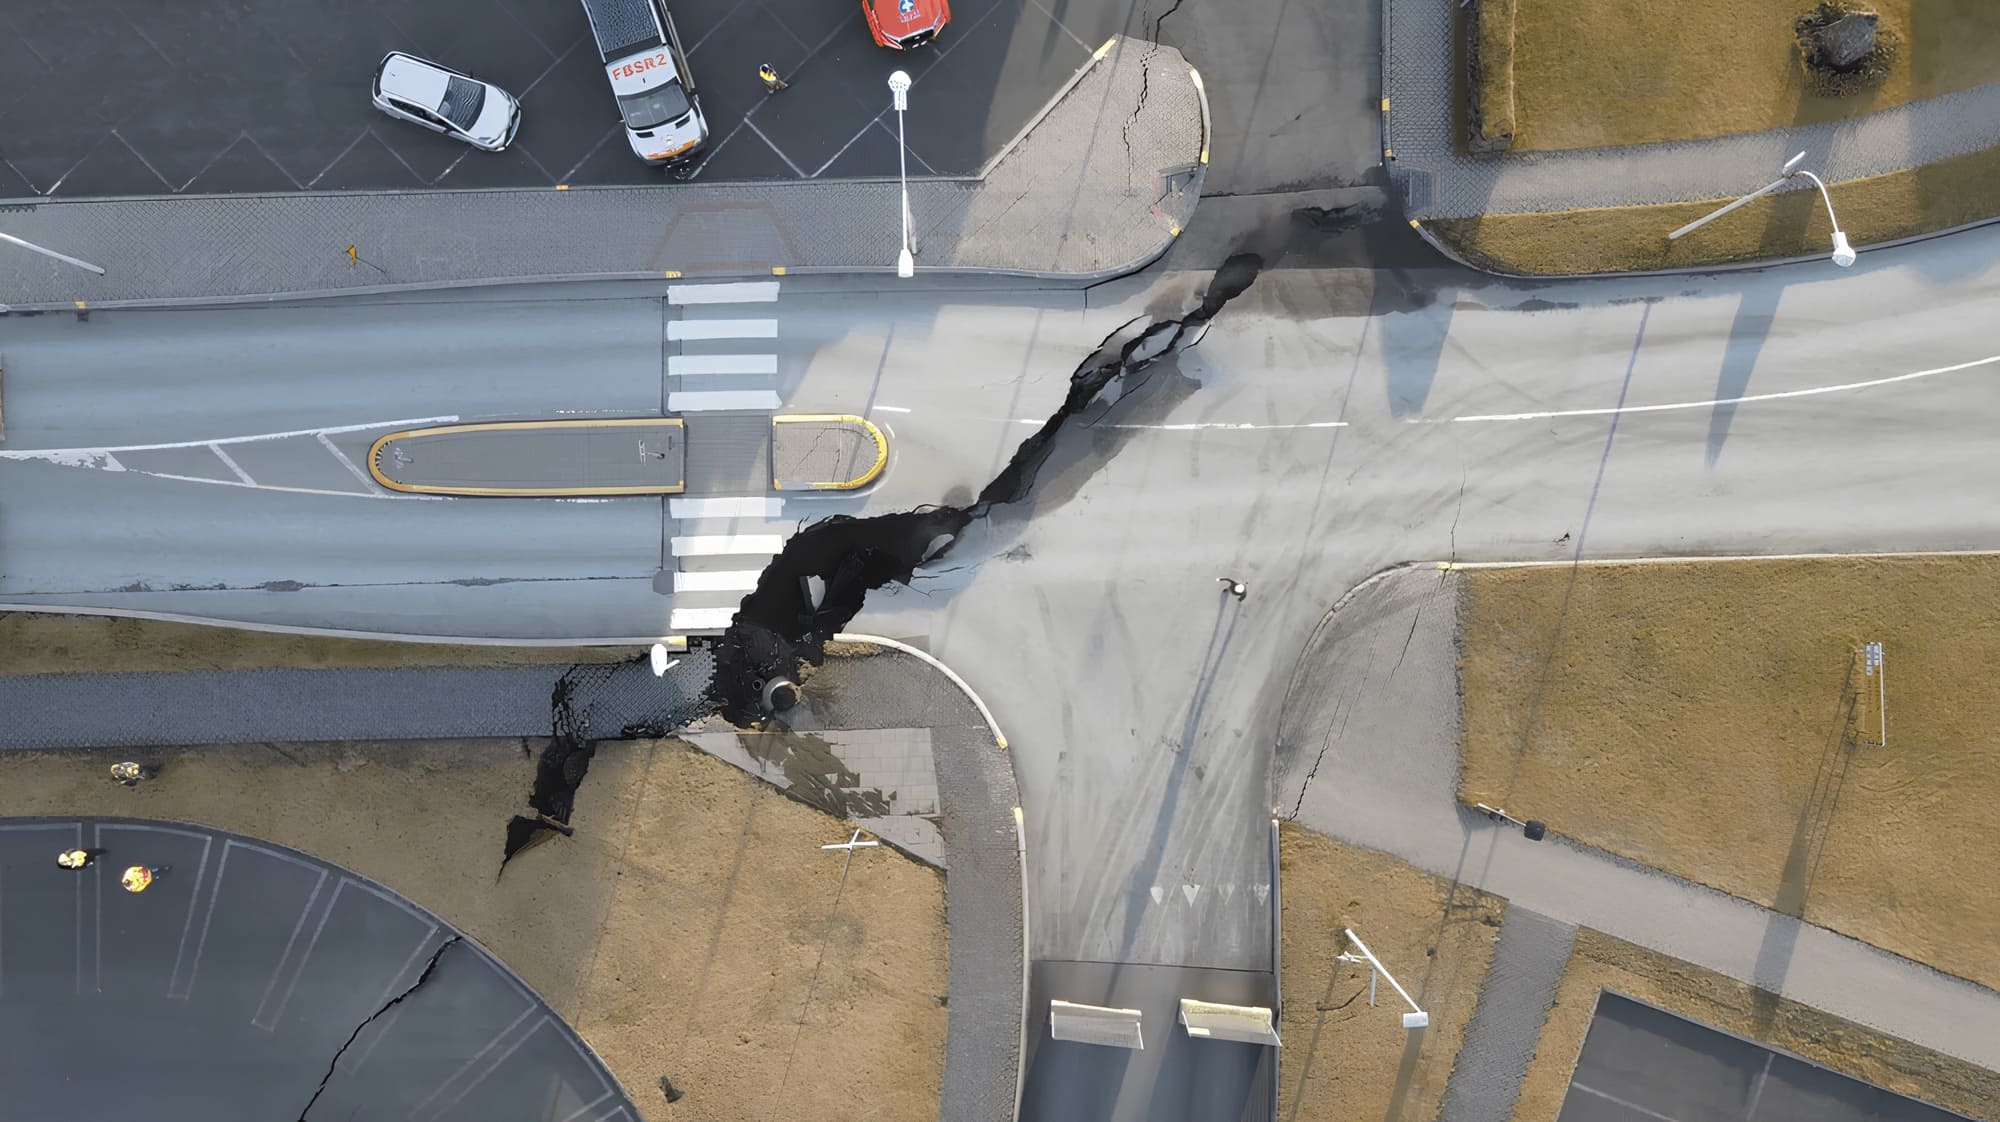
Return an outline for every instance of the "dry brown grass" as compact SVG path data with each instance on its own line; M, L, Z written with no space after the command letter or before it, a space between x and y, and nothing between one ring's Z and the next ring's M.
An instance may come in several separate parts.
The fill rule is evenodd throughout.
M1516 127L1516 104L1514 86L1514 31L1516 0L1478 0L1468 15L1473 22L1470 40L1472 95L1470 110L1471 133L1468 145L1473 152L1496 152L1511 148Z
M847 826L675 741L602 743L578 795L574 839L554 839L518 855L496 882L503 824L525 800L534 770L519 741L212 747L164 752L162 776L131 791L109 781L106 752L0 752L0 783L10 815L126 815L203 823L302 849L384 883L456 924L515 970L580 1032L654 1122L758 1118L935 1120L942 1069L946 940L941 876L888 850L860 850L834 910L842 858L816 846L846 837ZM663 1075L687 1094L670 1107L656 1084Z
M1794 1053L1838 1072L1957 1111L1982 1122L2000 1122L2000 1074L1907 1042L1593 930L1581 929L1521 1088L1513 1116L1516 1122L1542 1122L1557 1117L1601 989L1615 990L1708 1025Z
M0 612L0 675L19 675L209 669L338 668L391 669L430 666L483 667L623 661L642 652L624 647L510 647L411 643L294 635L120 617Z
M1485 216L1429 221L1424 225L1463 258L1480 267L1504 273L1556 275L1686 268L1751 260L1800 257L1831 251L1831 225L1816 191L1803 190L1763 198L1674 242L1665 234L1719 207L1726 199L1660 205ZM2000 215L2000 148L1993 148L1898 172L1830 185L1845 232L1857 247L1949 229Z
M1279 1118L1285 1122L1314 1122L1387 1117L1402 1066L1410 1062L1409 1091L1400 1122L1425 1122L1435 1116L1490 962L1505 906L1498 898L1450 883L1381 853L1357 848L1288 824L1281 827L1280 856L1284 906L1282 944L1283 1015ZM1342 928L1352 927L1432 1015L1415 1058L1408 1057L1399 1018L1404 1008L1386 983L1381 984L1376 1008L1366 1005L1368 970L1334 960L1347 947Z
M1650 4L1606 3L1601 0L1520 0L1514 31L1515 151L1588 148L1712 137L1838 120L2000 80L2000 7L1989 0L1867 0L1885 28L1900 40L1890 72L1880 84L1863 93L1833 98L1808 93L1793 22L1813 6L1812 0L1687 0Z
M1807 920L1987 986L2000 987L2000 879L1990 818L2000 801L1999 692L1991 687L1991 668L2000 658L2000 556L1616 564L1473 571L1462 604L1463 769L1460 796L1545 820L1560 833ZM1869 640L1886 644L1890 747L1876 747L1876 683L1864 678L1853 650Z

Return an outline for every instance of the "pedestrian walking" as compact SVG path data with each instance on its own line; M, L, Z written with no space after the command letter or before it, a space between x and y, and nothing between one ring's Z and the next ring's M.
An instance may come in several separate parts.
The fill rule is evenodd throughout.
M158 876L162 876L170 870L170 866L149 866L135 865L125 869L121 877L121 885L126 891L137 894L146 891Z
M93 863L96 856L105 851L76 848L63 851L56 856L58 866L70 870L83 870Z
M787 84L770 63L761 63L758 69L758 74L768 94L776 93L787 88Z
M135 787L142 781L156 777L154 771L136 762L126 761L112 765L110 769L111 778L128 788Z
M1231 576L1221 576L1216 579L1220 584L1224 585L1227 593L1241 602L1247 597L1247 588L1244 583Z

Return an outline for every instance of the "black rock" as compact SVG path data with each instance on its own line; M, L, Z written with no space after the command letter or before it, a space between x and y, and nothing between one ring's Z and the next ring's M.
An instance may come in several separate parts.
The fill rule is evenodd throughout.
M1874 13L1850 13L1808 32L1811 49L1810 63L1835 70L1849 70L1860 66L1875 50L1878 16Z

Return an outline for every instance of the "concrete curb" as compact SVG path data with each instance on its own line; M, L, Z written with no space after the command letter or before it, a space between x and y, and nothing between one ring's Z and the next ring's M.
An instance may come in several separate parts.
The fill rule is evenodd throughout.
M986 722L998 748L1005 750L1009 744L987 705L962 677L936 657L921 649L897 640L865 634L844 632L834 635L832 641L837 642L879 645L917 658L940 672L971 700Z
M1550 282L1708 275L1747 272L1785 266L1828 262L1827 253L1692 266L1671 269L1565 274L1542 274L1514 273L1478 265L1463 256L1414 218L1408 223L1428 245L1454 264L1473 271L1504 279ZM1859 253L1898 248L1947 237L2000 223L2000 214L1992 217L1937 231L1852 247Z
M1012 1117L1018 1121L1025 1089L1025 1080L1028 1069L1026 1060L1031 971L1030 940L1031 930L1030 913L1030 889L1023 813L1021 807L1015 807L1014 817L1021 876L1022 908L1022 944L1021 1019L1017 1049L1017 1078Z

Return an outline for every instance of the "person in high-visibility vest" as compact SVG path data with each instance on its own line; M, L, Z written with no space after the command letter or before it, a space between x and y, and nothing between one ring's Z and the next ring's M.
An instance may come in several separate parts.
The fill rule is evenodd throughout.
M127 892L142 893L149 888L157 876L167 871L167 866L153 867L136 865L127 868L121 876L121 885Z
M88 867L94 861L94 855L91 851L79 848L66 850L57 855L57 864L63 868L73 870L81 870Z
M765 87L768 94L777 92L787 88L787 84L770 63L762 63L758 69L759 76Z

